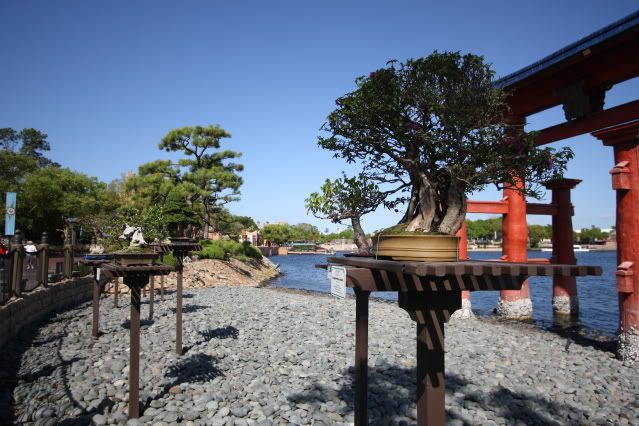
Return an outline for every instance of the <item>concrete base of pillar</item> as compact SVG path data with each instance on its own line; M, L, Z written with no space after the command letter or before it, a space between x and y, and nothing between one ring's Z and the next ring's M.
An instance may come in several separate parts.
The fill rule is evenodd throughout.
M532 303L531 299L527 298L513 301L507 301L500 299L498 303L497 310L498 315L506 318L515 319L528 319L532 318Z
M451 319L471 319L475 317L475 316L472 310L471 299L462 299L462 305L461 309L457 310L452 314Z
M577 296L555 296L552 300L553 312L557 314L568 315L574 315L578 314L579 310L579 302Z
M620 333L619 338L619 354L622 360L627 363L632 364L639 362L639 330L633 327Z

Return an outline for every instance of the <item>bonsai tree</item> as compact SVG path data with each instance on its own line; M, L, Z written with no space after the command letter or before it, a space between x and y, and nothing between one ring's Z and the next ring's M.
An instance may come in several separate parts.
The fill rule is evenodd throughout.
M435 52L427 57L399 63L392 61L385 67L356 80L357 89L335 100L337 106L321 129L328 133L319 137L319 145L350 162L361 161L365 175L375 178L380 185L395 185L395 189L386 193L395 197L384 201L385 207L407 206L401 224L405 231L455 234L465 219L467 195L492 183L499 188L513 187L530 196L540 197L540 183L561 176L572 153L568 148L558 150L536 147L533 134L525 134L521 126L509 125L507 119L506 93L492 84L493 72L480 56L447 52ZM526 182L522 189L518 182Z
M321 189L321 193L314 192L304 201L308 212L321 219L328 219L335 223L342 223L342 221L350 219L354 234L354 241L358 248L360 254L369 254L371 249L361 224L361 216L373 211L383 202L386 195L379 190L378 186L364 175L349 178L342 172L342 177L334 180L327 179Z

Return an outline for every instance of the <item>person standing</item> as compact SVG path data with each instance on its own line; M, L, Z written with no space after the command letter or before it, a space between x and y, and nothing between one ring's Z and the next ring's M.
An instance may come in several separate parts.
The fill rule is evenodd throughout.
M34 269L34 258L37 253L37 249L33 242L34 241L27 241L27 243L24 247L26 254L27 265L27 269Z

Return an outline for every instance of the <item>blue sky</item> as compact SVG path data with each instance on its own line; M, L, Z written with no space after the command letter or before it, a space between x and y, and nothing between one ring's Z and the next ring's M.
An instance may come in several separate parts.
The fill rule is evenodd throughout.
M457 1L453 2L333 0L311 1L108 1L26 1L4 0L0 5L0 127L34 127L47 133L52 146L50 157L65 166L110 181L148 161L171 156L156 149L160 139L170 129L186 125L219 124L233 135L222 147L242 152L245 168L242 201L229 206L234 213L251 216L260 221L311 222L322 230L336 225L307 216L302 202L329 177L336 178L346 165L316 145L319 129L338 97L354 88L354 78L384 65L388 60L424 56L435 50L458 50L484 55L499 76L506 75L638 9L636 1ZM572 147L576 154L566 176L585 180L573 193L575 227L614 225L615 202L608 171L613 165L612 151L587 134L560 143ZM639 84L633 81L615 87L607 95L606 107L637 99ZM530 118L528 129L539 129L564 120L560 107ZM394 224L398 216L379 210L363 220L367 232ZM500 193L490 190L472 196L476 199L500 199ZM529 216L529 223L549 223L547 218Z

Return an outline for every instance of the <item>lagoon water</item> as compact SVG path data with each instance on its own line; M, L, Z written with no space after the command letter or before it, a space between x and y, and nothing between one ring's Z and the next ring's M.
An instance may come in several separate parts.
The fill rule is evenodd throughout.
M580 307L580 315L575 325L581 328L587 333L601 334L611 336L616 333L618 325L618 299L615 282L616 252L576 252L577 264L588 265L600 265L603 269L603 275L599 277L581 277L577 279ZM273 286L324 292L331 292L326 270L315 268L316 264L326 263L326 255L289 255L287 256L274 256L269 259L278 264L284 274L269 283ZM552 279L545 277L535 277L528 279L533 305L533 320L542 327L550 327L553 323L552 300ZM499 292L472 292L471 297L473 309L476 314L488 316L493 314L493 310L497 304ZM501 252L470 252L470 257L475 260L500 258ZM396 300L396 293L372 293L373 297ZM539 258L548 257L549 253L531 251L528 258Z

